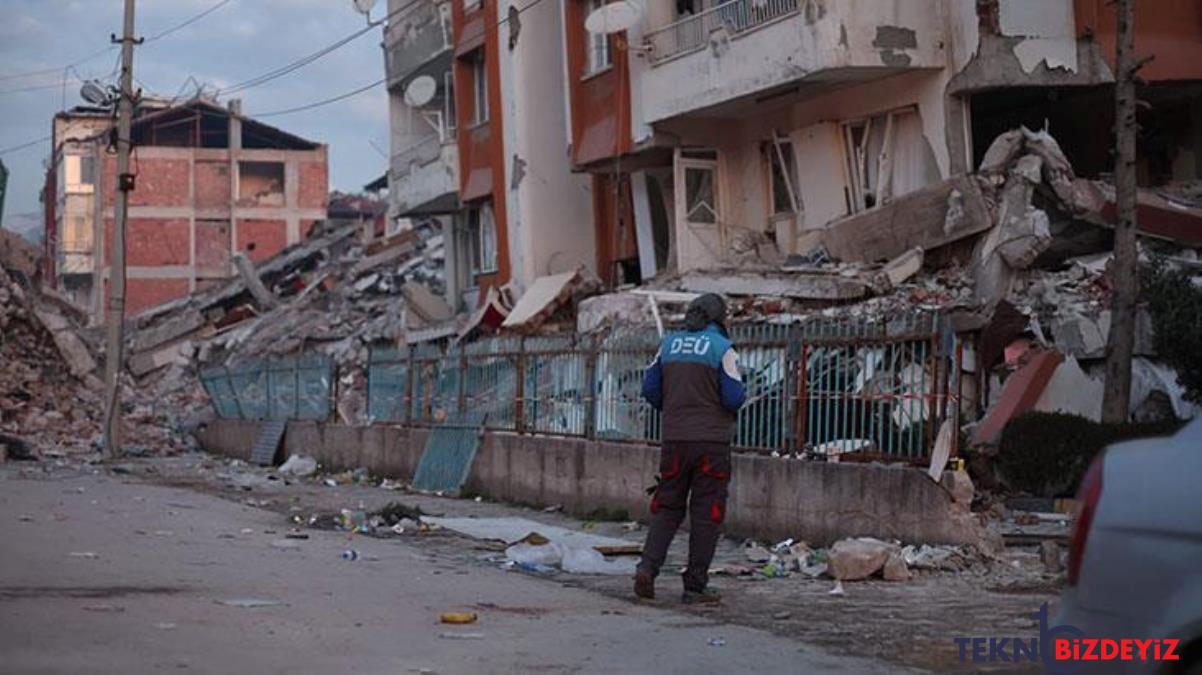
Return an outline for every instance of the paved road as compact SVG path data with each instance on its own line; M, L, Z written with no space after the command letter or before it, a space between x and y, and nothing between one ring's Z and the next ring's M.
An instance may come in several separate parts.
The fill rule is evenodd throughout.
M309 540L285 540L296 548L280 548L285 528L282 516L190 491L123 482L104 474L33 480L18 478L9 467L0 479L0 673L80 672L349 673L660 673L892 672L887 664L827 655L812 647L752 629L715 623L489 568L456 569L403 542L357 538L352 542L362 557L350 563L339 556L349 542L343 534L311 531ZM465 628L438 624L441 610L475 608L480 621ZM250 598L280 603L249 609L224 605L221 601ZM723 638L724 646L710 646L711 638Z

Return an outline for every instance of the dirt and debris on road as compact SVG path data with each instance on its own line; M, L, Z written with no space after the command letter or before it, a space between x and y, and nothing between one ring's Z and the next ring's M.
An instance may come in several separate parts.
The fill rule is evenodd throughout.
M1046 570L1037 544L1007 548L994 559L967 547L915 547L889 541L887 548L904 559L910 579L886 582L879 569L868 580L842 581L843 595L831 595L835 582L818 562L830 557L830 549L810 548L802 542L761 542L752 546L728 538L720 545L711 582L724 596L718 609L694 609L676 603L678 579L668 571L659 581L661 599L651 604L701 620L759 628L841 654L879 658L898 665L935 670L974 670L960 665L953 637L960 635L1027 635L1037 625L1031 615L1043 602L1055 602L1063 576ZM465 517L527 520L542 524L548 532L560 528L641 545L644 532L629 521L581 521L553 510L529 509L470 498L455 499L416 493L363 472L342 472L330 488L323 473L302 479L280 476L278 471L199 453L190 453L174 457L130 460L122 479L184 487L278 514L278 534L309 529L335 529L347 538L347 550L361 537L414 544L450 568L466 573L479 569L508 569L514 574L532 574L550 584L580 588L633 603L629 578L623 575L569 574L554 568L526 572L506 559L506 543L473 538L422 521ZM684 568L687 538L681 535L674 543L666 570ZM391 520L413 524L395 530Z

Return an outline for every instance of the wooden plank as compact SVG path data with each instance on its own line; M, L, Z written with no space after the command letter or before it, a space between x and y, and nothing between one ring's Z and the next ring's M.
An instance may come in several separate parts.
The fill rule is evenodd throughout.
M958 176L895 198L882 205L831 223L823 231L823 244L831 255L839 260L876 262L896 258L915 246L929 250L987 230L992 226L992 219L979 187L972 177ZM961 195L960 208L952 219L948 220L948 199L954 189Z

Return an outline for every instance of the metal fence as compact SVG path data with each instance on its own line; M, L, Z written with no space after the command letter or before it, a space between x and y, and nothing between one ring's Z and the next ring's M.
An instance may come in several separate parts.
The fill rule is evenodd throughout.
M334 364L329 356L321 354L304 354L297 356L249 361L236 366L207 368L200 372L201 382L213 403L215 410L220 417L229 419L274 420L293 419L324 420L331 415L332 409Z
M737 417L734 444L741 449L825 455L846 454L920 461L929 456L940 423L957 414L961 348L949 327L935 315L918 315L889 323L816 321L800 325L736 325L732 329L748 397ZM374 348L368 363L368 407L372 420L430 426L466 411L487 413L485 428L521 433L653 443L660 441L661 416L640 397L643 372L654 356L660 342L654 330L626 328L598 338L564 337L493 338L443 350L427 344L417 347L405 358L390 348Z
M733 37L798 11L800 0L729 0L664 27L647 33L644 40L651 47L650 59L653 64L704 48L715 31L723 30Z

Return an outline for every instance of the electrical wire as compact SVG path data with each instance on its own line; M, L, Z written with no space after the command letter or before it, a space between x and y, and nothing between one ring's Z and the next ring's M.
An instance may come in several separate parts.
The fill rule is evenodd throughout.
M421 0L409 0L411 1L394 10L382 19L370 22L364 27L349 34L329 45L296 60L272 70L227 87L218 89L214 95L218 96L232 94L256 87L294 72L318 60L370 32L375 28L400 16L405 12L420 4Z
M17 151L51 140L52 136L48 135L43 137L17 145L2 149L0 149L0 155L2 155Z
M255 114L255 118L289 114L303 111L341 101L367 91L386 82L388 78L382 78L374 82L343 94L308 104L292 108ZM506 23L511 19L540 4L544 0L532 0L532 1L499 21L495 24L498 28ZM389 14L389 18L415 3L411 3ZM379 23L379 21L369 25L369 29ZM472 36L461 39L469 40L478 36ZM482 27L479 34L484 34ZM229 92L228 88L221 93ZM353 37L343 40L355 39Z
M232 0L219 0L216 4L186 20L185 21L160 32L152 36L145 38L144 43L150 43L158 40L201 20L210 14L216 11L230 2Z
M118 49L117 45L110 45L63 66L2 75L0 75L0 81L25 78L40 75L55 74L70 68L74 68L105 54ZM150 37L146 38L145 42L153 42L169 35L202 19L230 2L232 0L219 0L216 4L180 23L170 27ZM24 90L1 91L0 94ZM40 88L52 88L48 85ZM58 82L51 86L59 86Z
M255 114L254 118L267 117L293 113L311 109L346 99L369 90L384 83L387 78L382 78L369 84L349 92L333 97L312 103L288 109Z

